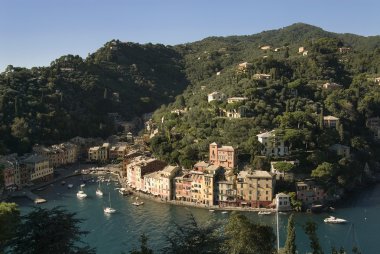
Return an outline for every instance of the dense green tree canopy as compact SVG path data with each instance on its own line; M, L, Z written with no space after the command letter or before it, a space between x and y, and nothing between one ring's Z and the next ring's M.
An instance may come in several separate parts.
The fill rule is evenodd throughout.
M10 245L11 253L20 254L36 254L65 253L72 254L77 253L86 254L95 253L95 250L84 244L80 238L88 232L86 232L81 230L79 226L81 220L76 218L74 213L70 213L58 207L59 208L47 209L37 208L22 218L21 224L17 228L15 236Z

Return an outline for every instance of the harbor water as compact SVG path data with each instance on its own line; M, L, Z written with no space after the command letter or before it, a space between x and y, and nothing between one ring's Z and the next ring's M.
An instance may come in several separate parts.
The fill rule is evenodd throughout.
M134 197L130 196L123 196L118 193L116 183L102 183L103 197L96 196L95 192L98 186L96 182L87 182L83 190L87 193L88 197L84 199L78 199L76 194L82 181L80 177L67 178L65 186L57 183L43 190L36 192L40 197L45 198L48 202L37 206L48 208L60 206L71 212L76 212L78 218L85 219L80 226L89 233L83 240L96 249L99 254L127 252L139 246L139 238L142 233L147 234L149 246L157 253L166 245L165 238L169 228L175 223L180 223L184 221L189 213L193 214L197 220L201 223L214 219L226 224L229 214L224 214L219 211L210 212L206 209L184 207L155 202L150 200L144 200L144 205L137 207L133 205ZM329 254L332 246L350 249L355 241L364 254L371 254L380 253L380 248L378 243L380 234L380 220L378 216L380 209L380 185L376 185L350 197L333 213L311 214L300 213L295 216L297 244L298 253L306 253L310 251L308 239L301 227L310 219L318 224L318 236L325 252ZM276 233L276 215L258 215L254 212L244 212L251 221L273 226ZM279 214L280 246L283 246L286 239L286 227L289 214ZM323 219L330 215L346 219L349 223L341 225L324 224ZM13 200L20 205L21 212L25 214L36 205L25 199ZM112 207L116 209L116 213L109 215L104 215L103 208L109 205L109 192L110 194ZM70 190L66 185L70 183L74 185Z

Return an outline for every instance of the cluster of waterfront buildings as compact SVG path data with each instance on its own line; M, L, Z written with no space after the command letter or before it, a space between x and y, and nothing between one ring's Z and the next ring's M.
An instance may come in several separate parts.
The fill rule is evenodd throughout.
M290 209L290 196L283 193L275 193L276 180L292 177L291 172L286 175L276 169L276 162L271 162L271 171L255 170L248 168L237 171L237 154L235 148L215 143L209 144L209 161L198 161L191 169L182 168L177 165L169 165L151 155L144 146L118 142L109 142L105 143L100 139L76 137L67 142L50 146L34 145L33 153L20 156L14 155L0 156L0 163L3 167L3 185L7 190L20 189L25 186L43 181L47 181L53 178L55 168L63 167L81 160L96 163L103 163L114 162L120 165L120 177L131 189L149 194L164 201L175 200L181 202L187 202L202 206L239 207L271 207L281 202L280 210ZM257 134L258 141L262 144L261 155L279 158L289 155L290 151L280 135L274 130ZM310 180L296 182L296 198L306 205L316 202L323 202L327 196L324 190L315 182ZM350 147L339 144L335 144L329 149L344 157L350 157ZM376 134L380 133L380 117L367 120L367 127ZM325 116L323 123L326 128L336 128L339 123L339 118L332 116ZM287 161L287 163L296 164L298 161Z
M123 162L122 175L129 187L135 190L151 194L166 201L171 200L190 202L200 205L211 206L215 205L226 206L269 207L273 202L275 179L274 174L266 171L248 169L240 171L237 175L233 172L237 165L237 159L235 149L231 146L225 146L212 143L209 147L209 162L201 161L196 163L192 169L184 169L177 166L167 165L163 162L157 159L147 155L142 152L132 151L126 155ZM290 209L290 202L287 204Z
M74 137L70 141L49 146L38 145L34 145L31 153L25 154L21 156L14 154L0 156L0 165L3 169L3 182L0 186L4 186L5 189L10 190L16 190L31 185L51 180L54 178L54 169L66 166L75 163L80 159L87 158L88 149L101 141L101 139L93 138Z

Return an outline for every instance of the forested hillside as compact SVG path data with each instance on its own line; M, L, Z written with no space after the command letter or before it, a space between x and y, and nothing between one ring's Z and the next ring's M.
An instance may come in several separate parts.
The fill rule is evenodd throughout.
M183 56L186 74L191 83L183 94L177 97L175 102L156 111L154 118L161 133L151 139L151 148L156 155L168 161L190 167L195 161L208 158L208 145L212 142L232 145L237 148L242 165L249 164L259 168L266 168L270 159L301 160L299 171L308 174L315 170L314 175L326 180L332 180L346 186L361 180L366 163L373 169L378 168L378 160L380 152L373 133L366 126L367 118L380 116L380 87L374 78L380 76L380 37L364 37L355 35L330 33L316 27L304 24L295 24L285 28L248 36L212 37L196 42L176 46L176 50ZM260 156L262 146L257 140L257 133L276 129L277 136L282 138L291 151L291 155L284 158L264 158ZM207 102L207 95L215 91L223 93L227 97L245 97L245 101L227 104L226 100ZM350 147L352 156L348 158L337 156L329 149L334 143ZM333 115L341 120L336 128L327 128L323 126L323 116ZM338 89L323 89L324 83L338 83ZM227 117L226 112L238 112L240 117ZM245 68L238 67L243 61L248 63ZM257 74L268 74L264 79ZM303 52L299 52L299 47L304 47Z
M181 57L173 48L161 45L125 43L114 40L107 43L96 52L83 59L79 56L67 55L53 61L49 67L27 69L10 66L0 76L0 153L13 152L21 153L30 150L31 145L35 143L53 144L78 135L86 137L105 137L115 132L114 123L108 118L107 113L117 112L127 120L140 115L154 110L161 105L172 101L187 85L181 64Z

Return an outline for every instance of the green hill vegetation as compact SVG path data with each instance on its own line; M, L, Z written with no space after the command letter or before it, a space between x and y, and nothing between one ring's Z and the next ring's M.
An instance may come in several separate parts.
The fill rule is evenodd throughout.
M370 169L378 168L380 154L373 132L366 128L367 118L380 116L380 86L373 80L380 75L380 36L365 37L351 34L335 34L307 24L298 23L287 27L246 36L210 37L200 41L173 46L128 43L112 40L85 59L70 55L57 59L48 67L26 69L9 66L6 71L0 74L0 152L27 152L34 143L52 144L78 135L105 137L117 131L106 113L117 112L127 120L155 110L154 121L159 128L159 134L150 140L150 146L155 155L167 161L189 167L197 160L207 159L209 143L214 142L232 145L237 148L241 165L248 164L258 168L268 168L269 159L300 160L299 166L292 170L303 173L311 173L327 182L332 181L346 186L355 184L363 179L365 165ZM262 146L257 140L257 133L276 129L276 135L282 138L291 151L290 155L284 158L263 158L260 153ZM215 90L229 96L247 97L245 101L234 103L215 101L208 103L207 95ZM350 147L351 156L347 158L334 154L328 148L336 143ZM332 115L341 119L336 129L323 127L323 116ZM341 85L341 89L322 89L322 83L333 82ZM241 118L226 117L226 112L241 114ZM242 62L250 63L244 68L237 67ZM256 74L268 74L264 79ZM307 53L298 51L301 46ZM175 110L182 110L177 113L170 113Z
M92 137L96 136L105 137L116 132L113 122L108 118L107 113L117 112L127 120L144 113L151 112L164 103L168 103L185 88L186 82L181 63L181 57L173 48L161 45L126 43L114 40L107 43L96 52L83 59L79 56L67 55L53 61L49 67L27 69L10 66L0 76L0 153L11 152L15 151L21 153L30 150L31 145L35 143L53 144L78 135L85 137Z
M208 158L208 147L211 142L231 145L238 149L241 166L248 164L254 167L268 169L269 160L299 160L300 164L293 171L313 175L328 183L332 182L351 187L360 182L366 177L363 170L367 162L370 169L378 168L378 160L380 153L373 134L366 126L366 119L380 115L380 86L374 82L374 78L380 76L380 36L366 37L349 34L337 34L324 31L316 27L300 23L277 30L267 31L250 36L212 37L196 42L175 46L176 50L183 56L186 74L190 84L182 94L176 97L176 101L157 110L154 115L154 120L159 127L160 133L151 139L150 145L153 152L162 159L190 167L195 161ZM260 153L262 146L257 140L257 133L276 129L276 135L282 138L291 151L289 156L282 158L263 158ZM228 104L225 100L208 103L206 95L217 90L229 97L239 96L248 98L242 102ZM347 158L337 155L328 148L336 143L350 147L351 156ZM332 115L340 119L337 128L327 128L323 126L323 116ZM342 86L338 89L322 89L324 83L337 83ZM245 117L237 118L226 117L226 112L241 112ZM247 67L239 69L238 65L244 62L250 63ZM299 47L304 47L308 54L299 53ZM260 78L256 74L268 74L268 79ZM176 109L183 109L182 113L170 113Z

